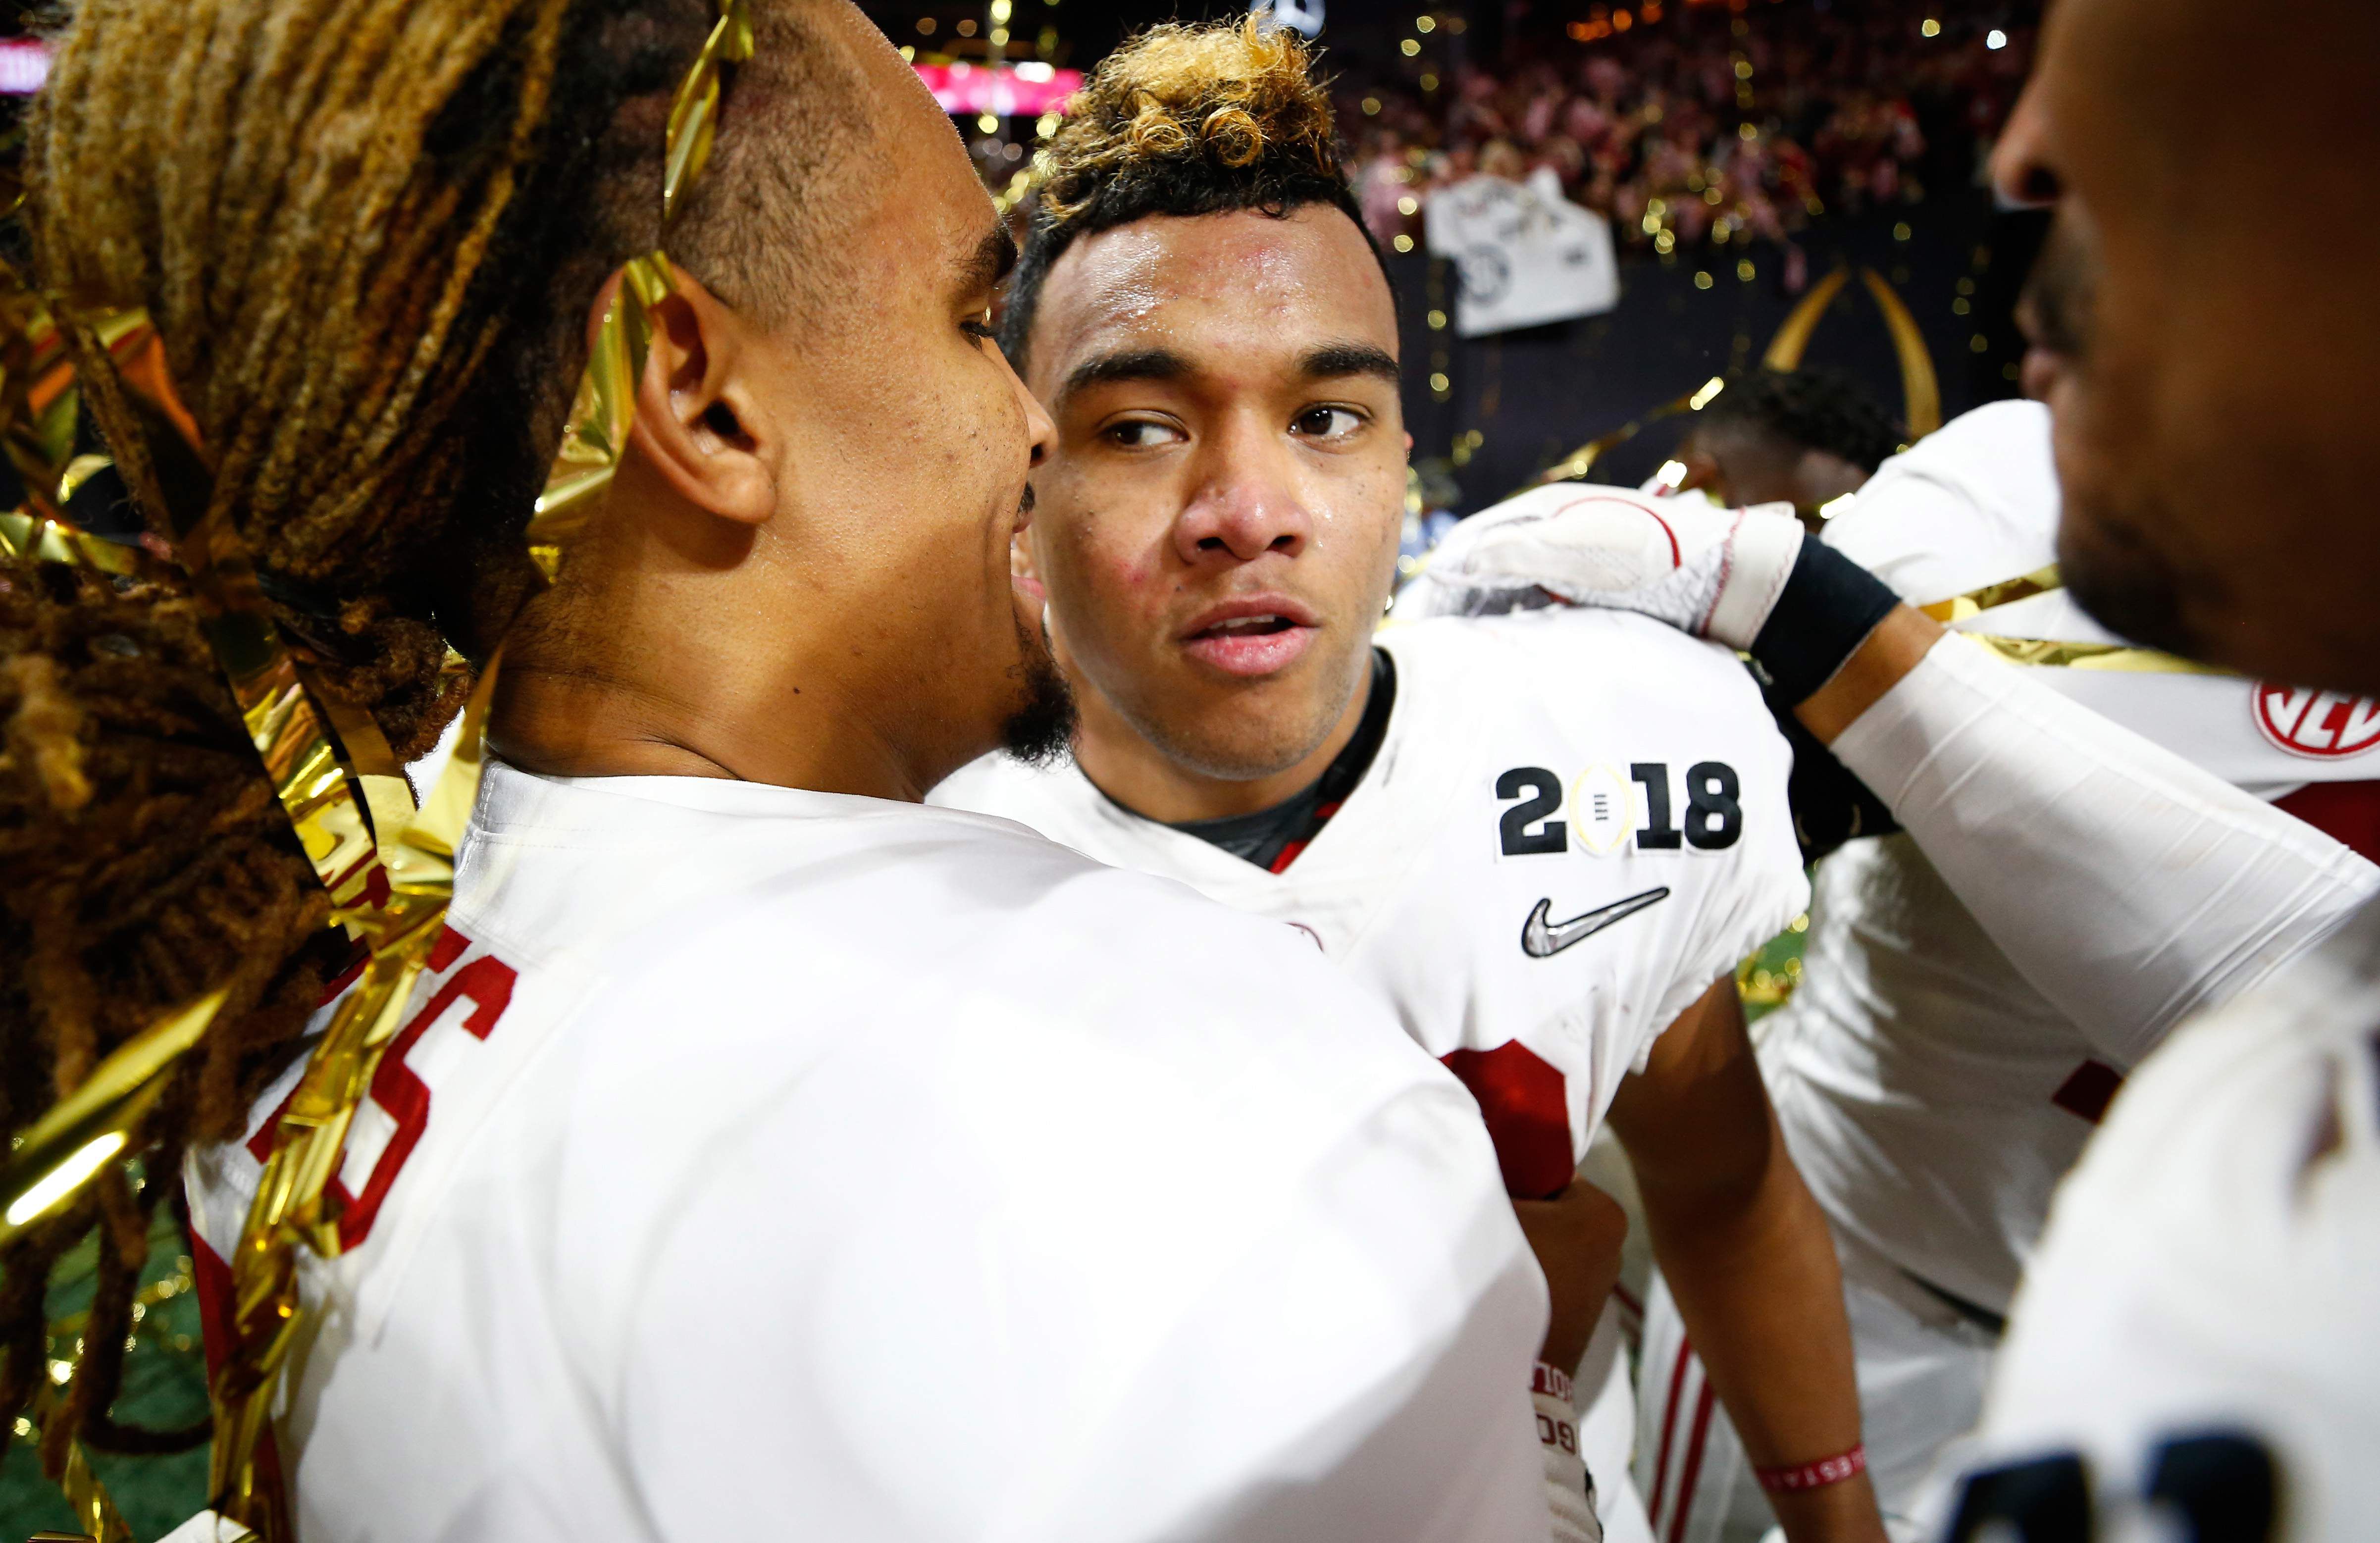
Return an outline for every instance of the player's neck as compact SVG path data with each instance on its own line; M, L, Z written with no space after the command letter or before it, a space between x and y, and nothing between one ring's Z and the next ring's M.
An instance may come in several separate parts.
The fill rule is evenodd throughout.
M938 744L948 733L935 719L880 710L886 691L850 665L851 649L787 619L783 607L759 607L720 588L651 581L647 574L613 572L591 552L557 587L534 600L508 638L490 727L491 748L514 766L544 775L583 777L652 775L713 777L911 802L985 746ZM779 624L764 638L721 619L758 613Z
M1309 754L1280 772L1251 779L1220 778L1183 765L1141 735L1094 689L1078 689L1080 723L1075 747L1075 759L1087 777L1109 798L1148 819L1170 824L1252 814L1286 801L1319 779L1358 732L1377 677L1369 648L1365 652L1363 678L1330 732Z

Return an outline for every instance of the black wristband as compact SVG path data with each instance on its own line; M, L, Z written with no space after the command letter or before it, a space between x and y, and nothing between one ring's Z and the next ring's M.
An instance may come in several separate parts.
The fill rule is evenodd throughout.
M1763 686L1763 699L1793 755L1787 793L1794 830L1804 863L1816 862L1854 838L1892 833L1900 828L1888 807L1837 759L1778 697L1773 687Z
M1900 601L1894 591L1855 563L1812 537L1803 539L1792 570L1748 653L1781 700L1797 706L1827 683Z

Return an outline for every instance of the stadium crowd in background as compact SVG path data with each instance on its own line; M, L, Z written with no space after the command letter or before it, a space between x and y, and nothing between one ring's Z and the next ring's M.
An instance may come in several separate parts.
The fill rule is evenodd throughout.
M1611 216L1621 240L1665 254L1680 248L1768 240L1787 246L1813 216L1916 203L1927 192L1927 170L1950 167L1973 182L2016 96L2031 59L2032 30L1923 22L1906 6L1862 12L1806 6L1731 16L1715 7L1674 6L1653 4L1616 32L1625 9L1571 25L1577 45L1500 72L1464 64L1447 80L1345 74L1337 81L1340 115L1356 146L1355 172L1367 224L1381 241L1420 240L1419 214L1430 190L1483 171L1514 176L1549 167L1571 200Z

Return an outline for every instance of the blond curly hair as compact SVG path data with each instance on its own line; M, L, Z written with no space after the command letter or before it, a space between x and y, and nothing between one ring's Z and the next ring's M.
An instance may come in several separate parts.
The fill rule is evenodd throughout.
M1165 175L1184 162L1206 161L1233 173L1248 170L1267 159L1286 158L1323 175L1339 175L1330 102L1324 87L1311 75L1309 55L1297 32L1264 26L1252 15L1233 25L1159 25L1104 59L1068 106L1068 115L1039 163L1033 193L1060 224L1087 207L1102 187Z
M1077 237L1155 214L1188 216L1245 209L1280 216L1302 205L1327 202L1362 225L1361 213L1343 169L1329 93L1301 37L1251 17L1226 23L1160 25L1137 36L1103 60L1069 104L1063 125L1038 156L1026 196L1029 223L1023 259L1012 284L1001 337L1012 359L1022 365L1040 284L1057 257Z

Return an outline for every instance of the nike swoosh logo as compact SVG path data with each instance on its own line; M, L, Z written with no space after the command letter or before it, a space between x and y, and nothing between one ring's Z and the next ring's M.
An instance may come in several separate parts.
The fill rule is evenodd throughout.
M1595 909L1563 922L1548 922L1550 899L1541 899L1529 914L1522 931L1522 948L1532 958L1548 958L1590 936L1667 898L1670 892L1667 887L1658 887Z

